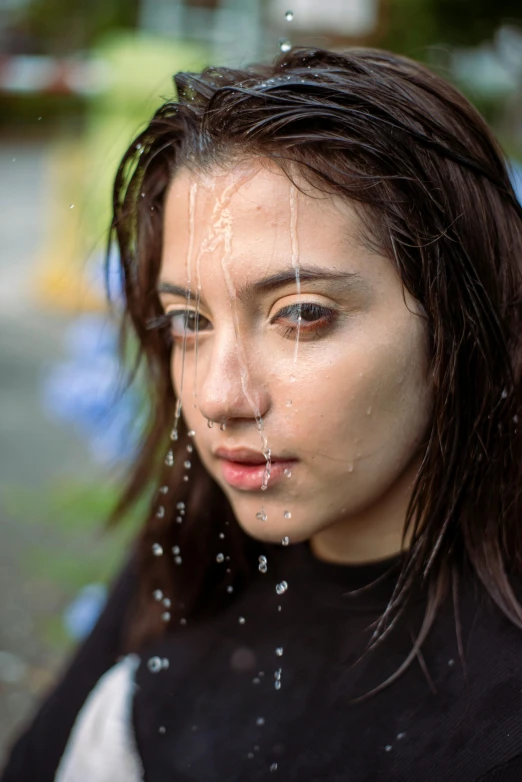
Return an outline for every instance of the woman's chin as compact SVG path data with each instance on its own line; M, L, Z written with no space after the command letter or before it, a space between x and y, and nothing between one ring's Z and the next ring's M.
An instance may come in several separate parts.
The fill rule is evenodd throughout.
M265 543L285 545L289 545L302 542L309 538L310 534L307 530L299 529L287 522L283 523L274 521L271 524L268 519L264 521L260 519L258 522L253 524L250 520L245 524L239 519L240 525L248 536Z

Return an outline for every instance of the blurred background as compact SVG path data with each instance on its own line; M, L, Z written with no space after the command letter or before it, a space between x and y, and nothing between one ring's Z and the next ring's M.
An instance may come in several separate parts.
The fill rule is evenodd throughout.
M518 193L522 191L522 11L519 0L229 0L19 0L0 0L0 766L10 738L31 714L43 693L49 688L69 652L90 629L104 603L107 587L139 522L139 510L117 532L104 532L104 521L114 501L118 483L136 446L144 404L137 391L121 395L114 326L105 303L103 265L105 236L110 214L111 182L120 155L160 102L172 94L172 75L179 70L196 70L210 63L234 66L273 56L295 43L339 49L358 43L384 47L426 62L460 87L477 106L495 130L509 159Z

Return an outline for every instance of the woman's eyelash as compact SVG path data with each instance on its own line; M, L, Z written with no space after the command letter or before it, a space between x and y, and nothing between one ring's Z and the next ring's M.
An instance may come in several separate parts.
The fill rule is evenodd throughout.
M200 321L208 321L201 313L197 313L193 310L185 310L181 309L167 312L155 318L151 319L147 322L147 329L151 330L156 329L172 329L174 318L180 318L183 322L183 329L188 334L195 334L198 329L194 328L190 328L191 325L196 326L196 315L197 317L197 327L201 329Z
M284 338L295 334L298 328L302 336L310 335L319 336L325 330L332 326L337 318L337 314L334 310L312 302L306 302L293 304L283 308L271 319L271 323L284 326ZM183 318L183 329L186 335L193 335L202 330L201 323L209 322L207 318L198 312L196 322L196 312L192 310L184 310L180 309L165 313L147 322L147 329L167 329L171 339L181 336L173 334L173 322L175 318Z
M285 337L295 333L299 327L300 333L304 335L311 333L315 333L315 335L334 324L338 313L333 310L314 303L308 303L304 303L294 304L284 308L277 313L271 321L275 323L286 319L288 324L288 319L294 316L296 319L292 325L286 327L284 334Z

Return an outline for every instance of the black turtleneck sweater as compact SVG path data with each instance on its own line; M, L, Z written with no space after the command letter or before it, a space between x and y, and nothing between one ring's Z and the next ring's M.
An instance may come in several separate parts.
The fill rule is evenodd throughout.
M313 556L307 544L269 548L267 573L259 575L243 594L231 598L230 606L211 619L190 622L142 649L133 706L133 730L148 782L222 782L270 780L344 782L446 782L520 782L522 778L522 632L511 625L473 582L462 582L459 601L465 668L459 656L452 600L442 608L421 652L399 678L371 697L356 701L396 672L409 654L425 607L421 592L398 624L374 650L358 662L377 620L388 602L397 574L397 559L361 566L326 564ZM135 575L128 568L117 584L98 625L15 748L1 782L51 782L78 711L101 675L115 663L118 652L122 619L135 588ZM153 656L169 659L169 668L153 674L146 663ZM288 587L279 595L275 587L285 581Z

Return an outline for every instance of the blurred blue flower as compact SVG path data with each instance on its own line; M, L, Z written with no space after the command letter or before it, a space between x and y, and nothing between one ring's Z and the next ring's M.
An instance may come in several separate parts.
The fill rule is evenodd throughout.
M81 640L87 636L92 630L104 607L107 599L107 589L103 584L97 583L86 585L82 590L77 597L68 607L64 612L63 617L64 626L69 636L75 640Z
M143 404L136 390L130 389L122 393L122 370L118 352L117 329L101 314L87 314L80 317L70 325L65 335L65 345L70 357L49 370L43 384L43 405L50 414L64 422L71 422L87 440L91 451L95 459L105 465L113 464L133 458L138 446Z
M510 170L511 180L516 195L520 203L522 204L522 165L513 161L510 161Z

